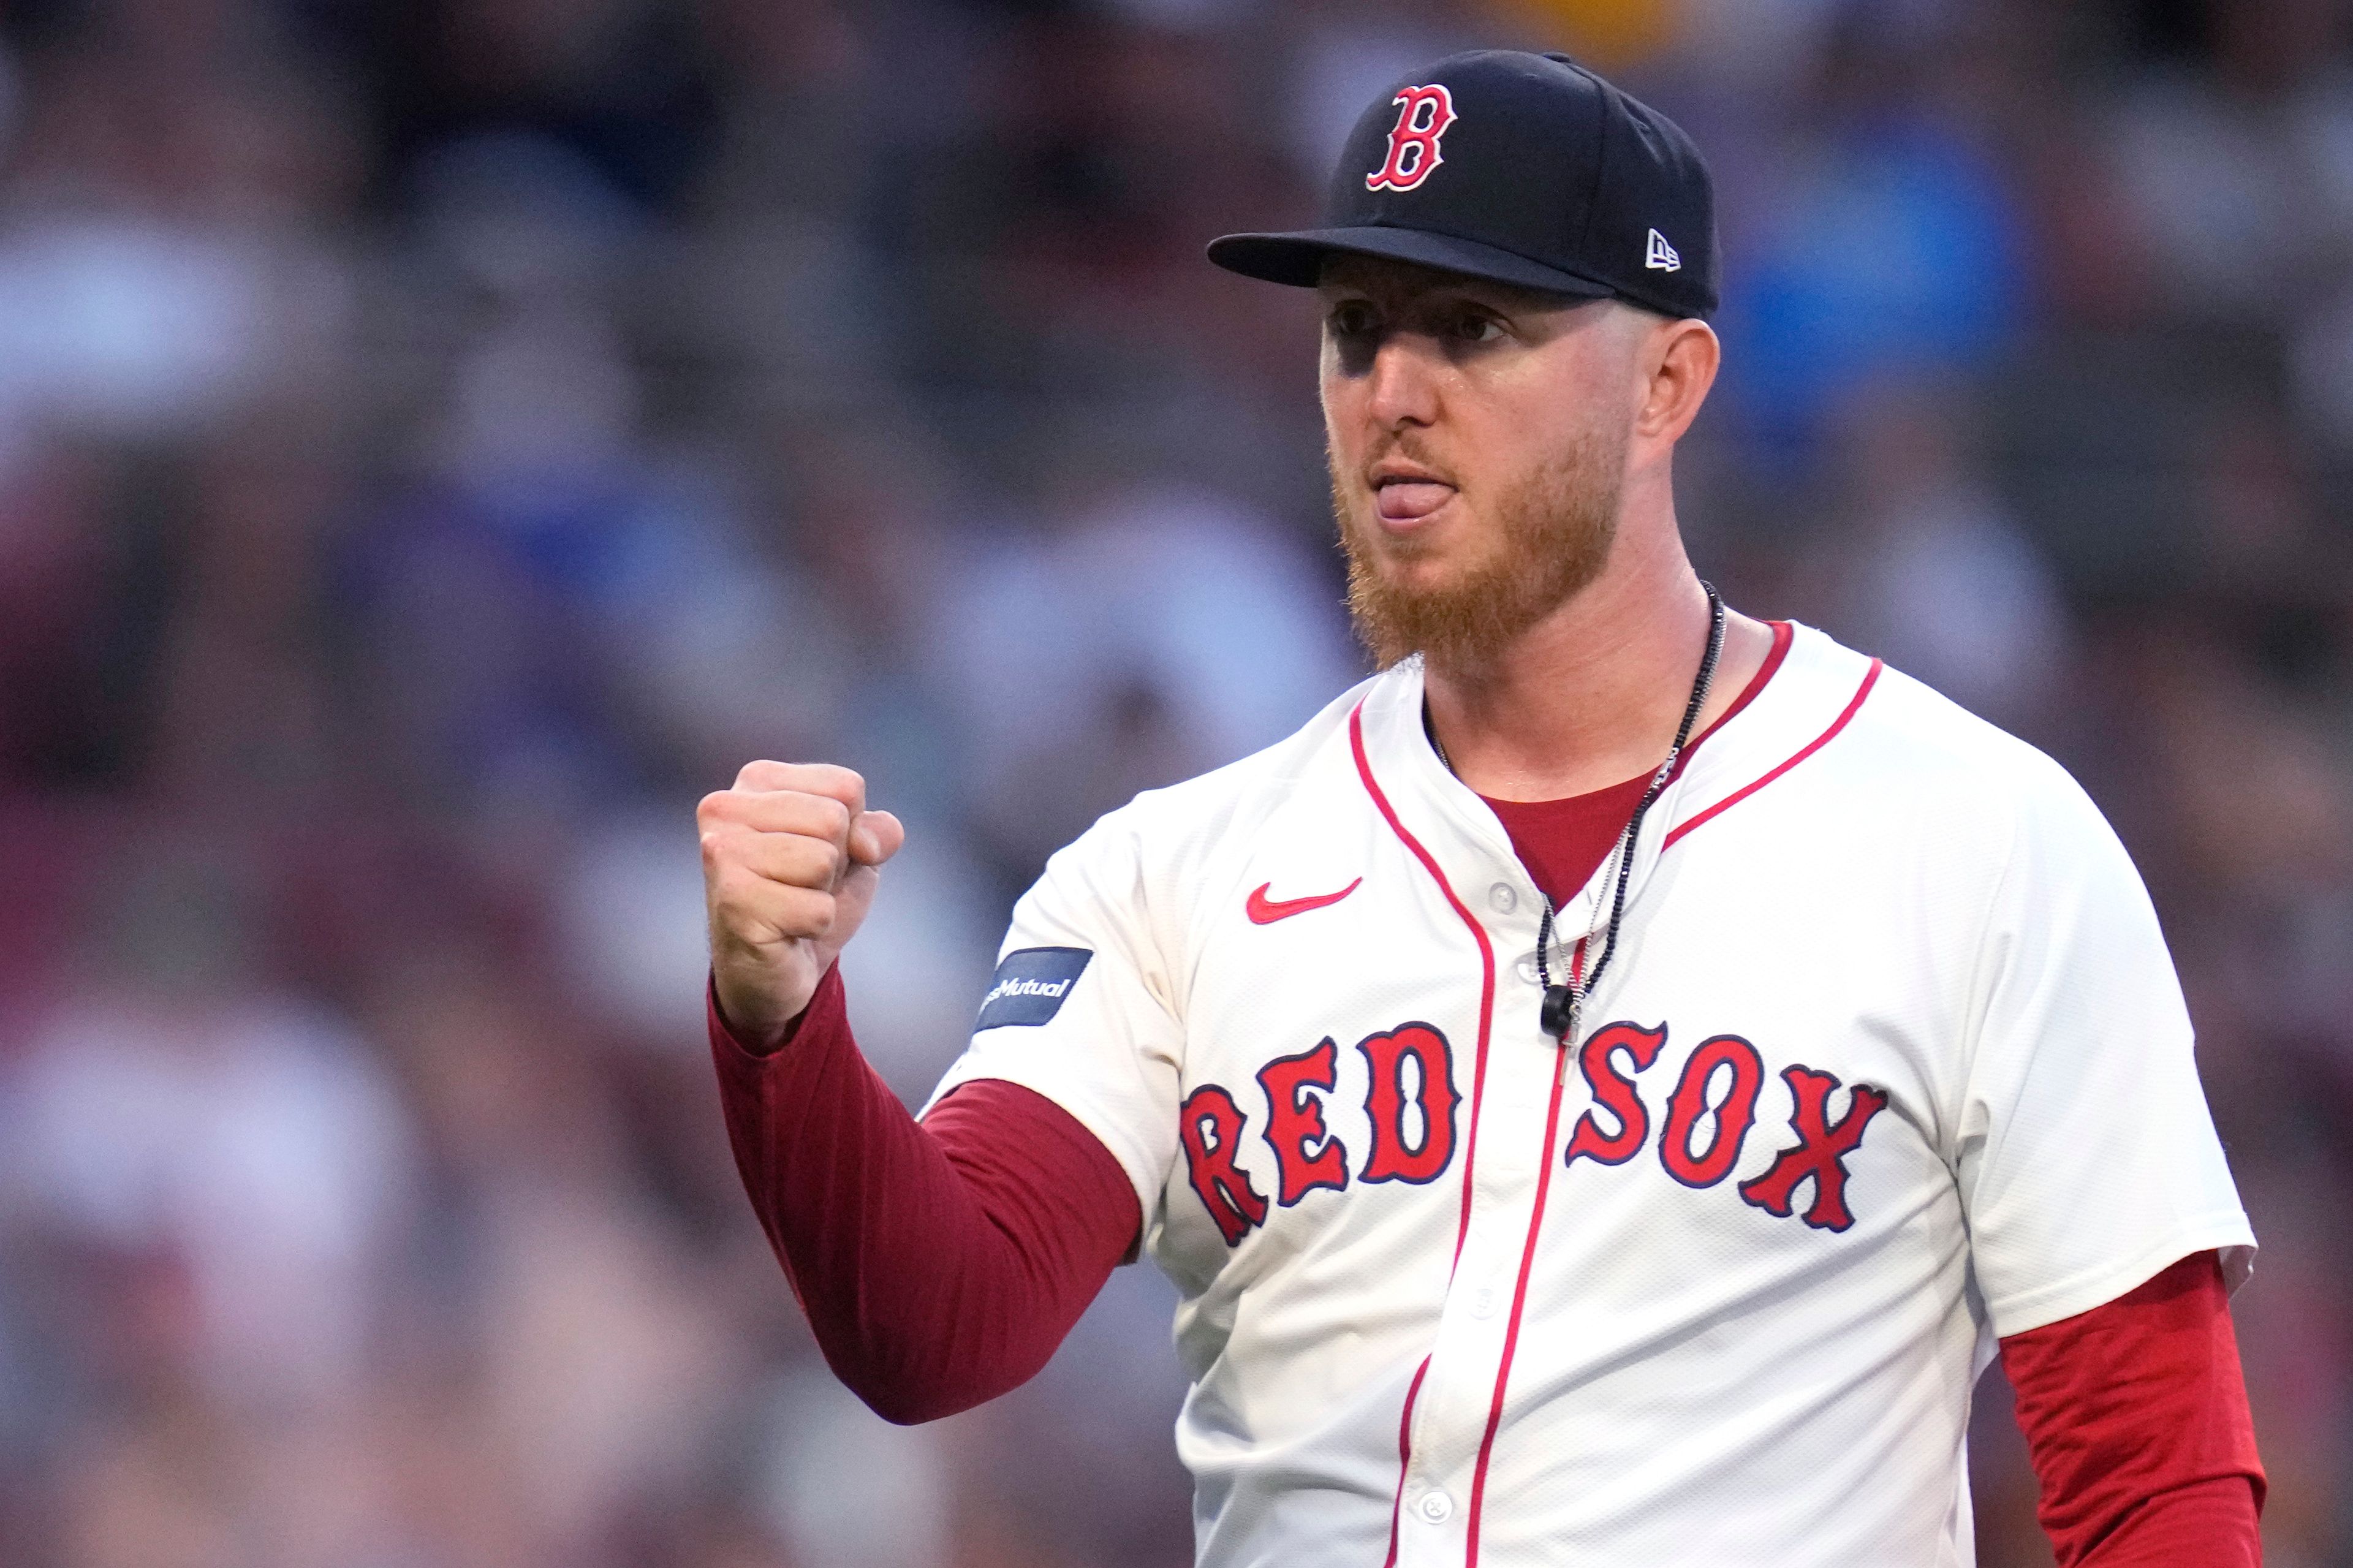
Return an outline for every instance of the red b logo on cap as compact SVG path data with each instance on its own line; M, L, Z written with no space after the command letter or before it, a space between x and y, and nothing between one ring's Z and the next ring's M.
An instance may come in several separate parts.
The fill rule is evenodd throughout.
M1365 177L1367 190L1393 189L1401 191L1414 189L1442 161L1439 141L1457 117L1447 88L1441 84L1409 87L1399 91L1392 101L1400 106L1398 120L1389 133L1386 161L1380 168Z

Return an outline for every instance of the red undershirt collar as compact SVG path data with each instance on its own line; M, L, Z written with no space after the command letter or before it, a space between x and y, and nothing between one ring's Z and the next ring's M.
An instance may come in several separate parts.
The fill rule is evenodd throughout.
M1482 796L1504 826L1514 850L1538 887L1558 907L1574 899L1606 858L1641 799L1651 775L1646 773L1613 785L1569 797L1539 802L1514 802ZM1790 622L1772 621L1773 641L1765 661L1731 706L1684 748L1683 763L1713 734L1755 699L1781 665L1793 637Z

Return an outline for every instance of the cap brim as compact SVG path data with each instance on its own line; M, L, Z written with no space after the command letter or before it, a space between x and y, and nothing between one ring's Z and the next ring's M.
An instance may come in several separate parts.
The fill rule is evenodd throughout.
M1608 297L1618 291L1609 286L1487 244L1421 229L1369 226L1277 233L1228 235L1209 243L1207 256L1214 264L1240 275L1294 287L1315 287L1325 259L1335 253L1388 258L1529 289L1586 298Z

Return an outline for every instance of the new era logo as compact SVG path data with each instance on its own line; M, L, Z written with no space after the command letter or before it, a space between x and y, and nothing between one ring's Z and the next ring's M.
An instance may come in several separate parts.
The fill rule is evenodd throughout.
M1645 263L1646 268L1672 272L1681 268L1681 256L1657 229L1652 228L1648 231L1648 246Z

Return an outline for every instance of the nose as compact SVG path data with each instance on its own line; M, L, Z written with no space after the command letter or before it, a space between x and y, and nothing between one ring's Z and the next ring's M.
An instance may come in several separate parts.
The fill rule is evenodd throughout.
M1417 334L1395 333L1377 348L1366 380L1367 413L1383 429L1395 430L1409 425L1427 426L1434 422L1438 412L1440 371Z

